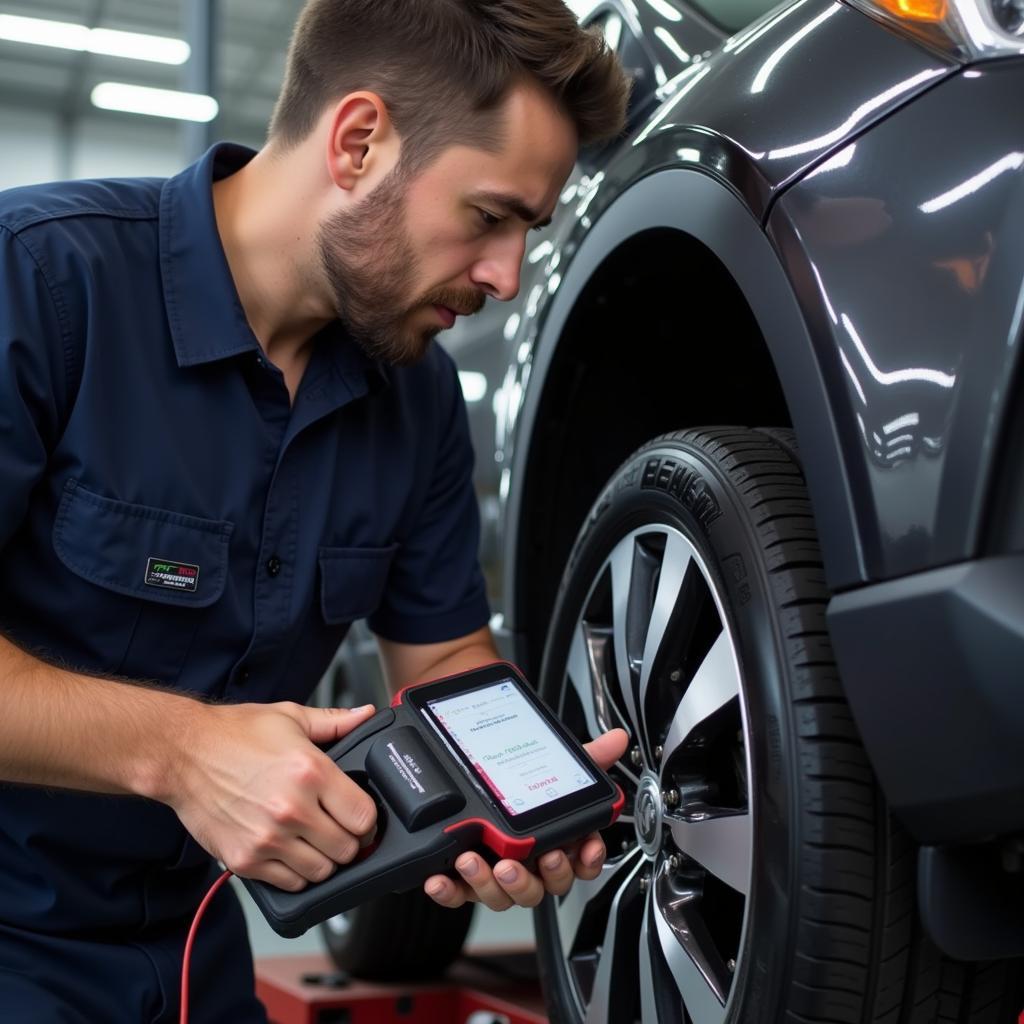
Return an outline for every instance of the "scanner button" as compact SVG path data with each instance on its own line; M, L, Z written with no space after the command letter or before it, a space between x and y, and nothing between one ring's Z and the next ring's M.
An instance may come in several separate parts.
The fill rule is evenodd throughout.
M414 727L401 726L387 732L374 741L365 763L369 776L394 814L410 832L432 825L460 811L465 805L465 798L432 751L426 746Z

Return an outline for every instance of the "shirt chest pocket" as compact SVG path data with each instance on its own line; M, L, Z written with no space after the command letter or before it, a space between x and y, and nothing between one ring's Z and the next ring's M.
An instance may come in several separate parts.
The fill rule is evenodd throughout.
M65 487L54 526L53 546L63 564L82 580L128 599L112 604L109 614L130 621L130 631L124 641L124 649L114 671L132 678L174 682L182 668L204 611L222 597L228 570L228 543L234 526L230 522L205 519L157 507L125 502L96 494L72 479Z
M377 609L383 596L392 561L399 545L395 544L389 546L352 548L320 547L318 556L321 588L320 595L323 618L328 625L347 624L367 617Z

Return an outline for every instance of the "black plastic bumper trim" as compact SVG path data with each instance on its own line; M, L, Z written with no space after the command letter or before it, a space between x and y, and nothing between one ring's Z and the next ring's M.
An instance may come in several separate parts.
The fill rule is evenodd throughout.
M1008 555L964 563L836 595L829 605L828 620L844 687L874 769L891 808L921 843L973 841L1024 830L1024 555Z
M1004 871L999 863L999 850L991 844L986 846L942 848L921 847L918 860L918 901L924 926L935 943L943 952L957 960L991 960L1024 956L1024 878Z

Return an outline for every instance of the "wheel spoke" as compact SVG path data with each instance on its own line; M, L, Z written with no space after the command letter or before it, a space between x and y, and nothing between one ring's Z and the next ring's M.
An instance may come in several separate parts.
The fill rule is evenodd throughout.
M636 877L645 864L645 860L637 858L633 868L627 875L615 894L609 913L607 923L601 945L601 953L592 991L585 1018L585 1024L605 1024L609 1021L615 968L623 963L630 954L632 943L636 939L627 930L619 931L620 918L624 912L623 903L625 895L631 886L635 884Z
M633 577L635 541L631 534L618 544L611 555L612 595L615 662L623 702L631 729L631 741L635 744L640 743L643 735L637 710L627 643L627 623Z
M720 959L704 929L691 928L687 916L687 906L693 899L692 895L685 895L674 900L660 877L655 892L662 894L654 900L654 917L658 941L671 973L679 989L680 995L693 1024L722 1024L725 1017L726 987L722 984Z
M579 698L584 714L588 736L593 739L600 735L603 731L598 721L595 697L595 690L598 684L592 675L585 636L585 625L579 622L575 631L570 649L567 670L568 677Z
M694 675L676 710L664 744L663 766L697 726L739 694L739 676L728 632L723 629Z
M603 666L605 657L604 650L611 643L607 630L598 630L584 622L579 622L574 633L567 665L567 676L578 696L583 710L588 737L594 738L614 727L622 717L621 713L611 705L608 695L606 678ZM619 760L618 767L635 785L639 783L639 777L632 766L625 760ZM619 816L623 822L631 822L631 816Z
M649 900L644 909L639 948L639 977L641 1001L641 1024L658 1024L658 1012L655 994L655 986L651 945L652 939L650 926L652 913L657 913L653 908L652 904Z
M673 839L678 848L701 866L731 887L744 895L748 893L751 868L753 839L751 815L747 811L735 812L726 809L704 808L697 810L690 808L686 813L665 815Z
M563 953L567 960L570 956L586 911L593 901L600 898L602 893L609 887L618 888L617 899L644 860L639 850L635 848L631 853L614 862L604 864L599 876L591 881L576 879L571 889L557 904L558 927Z
M649 735L646 725L646 696L652 670L665 637L665 633L677 603L684 580L692 561L689 545L679 534L669 533L666 542L654 605L646 637L639 683L639 696L641 716L644 720L645 736Z

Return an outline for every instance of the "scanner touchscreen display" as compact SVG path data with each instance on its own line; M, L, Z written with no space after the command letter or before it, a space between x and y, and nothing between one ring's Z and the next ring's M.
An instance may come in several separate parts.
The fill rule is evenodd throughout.
M595 779L570 751L513 682L509 680L426 702L428 707L452 744L460 750L481 780L510 815L521 814L594 785Z

